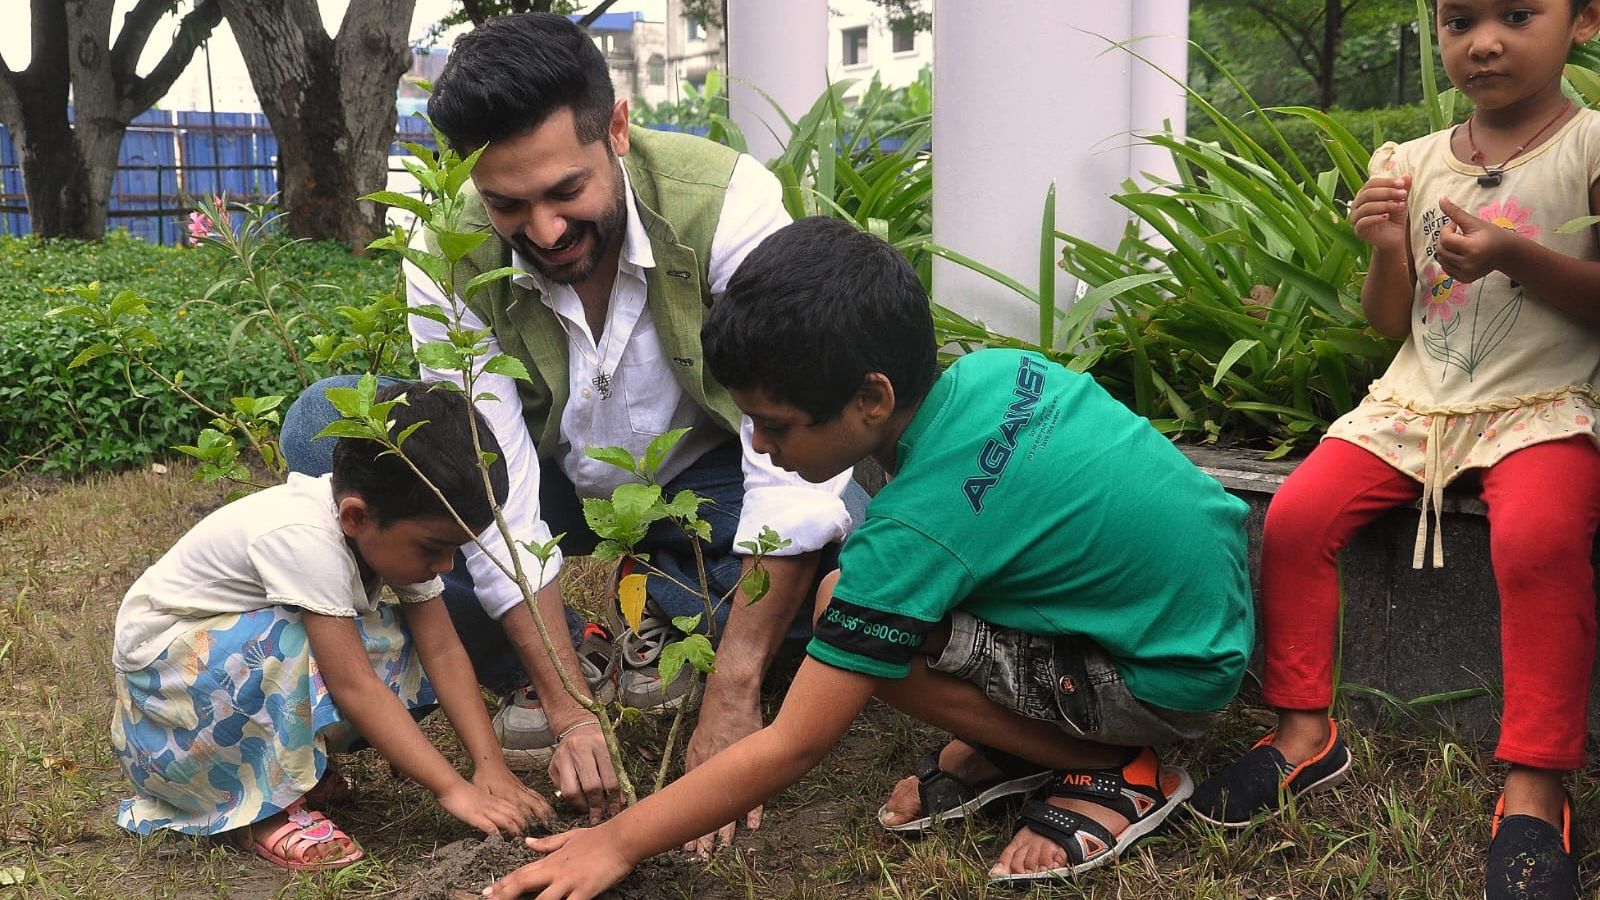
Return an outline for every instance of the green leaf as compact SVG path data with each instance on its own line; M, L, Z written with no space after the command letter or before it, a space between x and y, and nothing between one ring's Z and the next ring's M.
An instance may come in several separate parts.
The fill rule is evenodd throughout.
M407 426L393 438L396 446L403 446L406 440L419 428L428 423L428 420L420 420Z
M697 670L704 674L712 674L715 670L715 650L707 637L703 634L689 634L680 644L684 645L687 660Z
M315 436L314 440L329 438L375 439L379 436L370 426L363 422L350 419L338 419L329 423Z
M652 439L646 449L642 467L635 473L645 478L653 478L664 458L677 443L690 432L691 428L680 428L666 432Z
M27 870L17 865L0 868L0 886L19 886L25 884L27 877Z
M515 267L508 266L493 269L479 274L468 281L462 291L462 296L466 299L471 299L483 286L518 274L521 270Z
M69 362L68 367L73 369L78 368L95 359L116 351L113 346L104 342L98 342L87 347L81 351Z
M663 689L671 685L676 678L686 661L687 649L684 641L677 641L666 645L662 650L657 661L660 683Z
M439 371L462 371L464 367L460 351L448 342L429 342L415 348L415 356L419 363L429 368Z
M672 618L672 624L681 632L685 634L690 634L695 632L704 617L704 614L697 614L690 616L677 616Z
M429 206L420 199L412 196L392 191L384 190L365 195L360 199L400 208L420 218L426 219L429 213Z
M1252 339L1240 339L1233 343L1218 362L1211 384L1214 388L1219 385L1232 367L1237 361L1252 349L1260 345L1261 341Z
M489 236L487 232L462 232L445 231L434 234L441 252L448 263L453 265L478 248Z
M515 357L506 354L502 354L491 358L483 365L483 371L508 377L521 381L530 382L532 379L524 363Z
M763 599L770 587L770 577L764 567L757 565L749 569L741 578L739 584L740 589L747 599L747 604L752 605Z
M449 326L452 322L445 310L436 306L429 305L425 306L408 307L407 311L409 315L425 318L443 325Z
M699 496L692 491L686 489L678 492L669 503L665 505L666 512L670 516L681 519L686 519L696 514L700 505L710 501Z
M636 475L640 474L636 460L632 454L625 449L617 447L601 447L584 450L585 454L591 458L608 464Z
M1596 225L1600 225L1600 214L1575 218L1563 223L1555 228L1556 233L1566 235L1579 233Z

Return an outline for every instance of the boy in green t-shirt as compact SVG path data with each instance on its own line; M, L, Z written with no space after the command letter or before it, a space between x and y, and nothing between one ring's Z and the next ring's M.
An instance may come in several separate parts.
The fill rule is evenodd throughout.
M971 813L994 800L1044 786L1043 797L1024 806L1015 836L990 872L997 882L1056 877L1104 865L1156 827L1193 789L1183 770L1161 764L1152 746L1195 737L1206 731L1238 688L1254 637L1243 528L1246 508L1092 380L1031 353L994 349L967 355L939 375L928 300L909 264L888 244L837 220L805 218L771 235L747 258L706 320L703 339L708 365L753 422L755 449L811 481L823 481L870 456L891 475L818 593L815 637L774 722L600 827L527 842L549 856L495 883L489 897L548 888L540 897L592 897L620 879L641 860L716 830L800 778L826 755L872 696L957 737L923 758L878 812L884 828L910 832Z

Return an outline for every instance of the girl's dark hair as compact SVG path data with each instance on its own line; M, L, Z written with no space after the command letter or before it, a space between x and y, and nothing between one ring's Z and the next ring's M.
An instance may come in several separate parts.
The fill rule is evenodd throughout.
M552 114L565 106L573 110L579 142L589 144L606 136L615 95L605 59L591 39L567 17L552 14L530 13L494 17L457 39L428 101L428 116L453 148L464 155L490 142L520 135L542 124Z
M882 373L892 384L899 409L922 400L938 374L929 300L912 267L899 252L882 240L838 219L814 217L798 220L767 237L738 267L724 296L713 305L702 329L702 342L709 371L724 387L763 390L775 401L795 406L818 423L832 420L861 388L869 373Z
M412 518L450 518L450 507L475 534L493 522L493 513L473 448L468 421L469 405L461 392L419 382L401 382L385 386L376 393L378 401L404 399L390 410L389 434L393 439L415 422L424 422L400 445L406 459L385 451L383 445L375 440L340 438L334 447L331 482L335 495L360 495L381 527ZM508 474L500 447L483 416L472 408L482 449L496 458L488 470L496 504L504 502L508 489ZM443 502L427 482L443 494ZM405 461L413 463L426 482Z

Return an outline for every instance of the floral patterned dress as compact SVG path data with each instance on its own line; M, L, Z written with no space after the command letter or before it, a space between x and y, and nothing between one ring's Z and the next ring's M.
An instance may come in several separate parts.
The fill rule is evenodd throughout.
M1331 426L1327 436L1349 441L1375 454L1423 484L1423 510L1413 561L1418 569L1424 562L1430 510L1437 526L1443 489L1465 471L1492 466L1507 455L1531 444L1585 435L1596 439L1597 376L1600 372L1600 330L1550 305L1499 271L1469 283L1456 282L1435 260L1439 237L1449 220L1439 207L1445 197L1482 219L1578 259L1600 259L1600 251L1590 227L1563 234L1562 224L1590 214L1589 188L1600 175L1600 113L1584 109L1562 126L1549 140L1509 163L1498 186L1478 183L1483 168L1454 158L1447 129L1401 145L1386 143L1373 154L1370 172L1376 175L1411 175L1409 230L1416 288L1409 336L1386 373L1371 385L1366 400ZM1443 546L1436 534L1432 563L1443 566Z

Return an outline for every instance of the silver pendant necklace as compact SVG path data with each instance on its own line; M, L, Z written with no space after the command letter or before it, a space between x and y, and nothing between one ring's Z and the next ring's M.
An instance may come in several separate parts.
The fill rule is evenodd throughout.
M562 315L556 314L557 321L569 339L569 346L577 348L581 358L591 366L595 374L589 381L596 391L602 401L609 399L613 392L612 384L613 374L605 371L603 365L609 353L614 330L612 322L616 306L613 288L613 296L609 298L606 318L602 324L603 342L596 345L595 354L591 355L587 346L590 342L575 334Z

